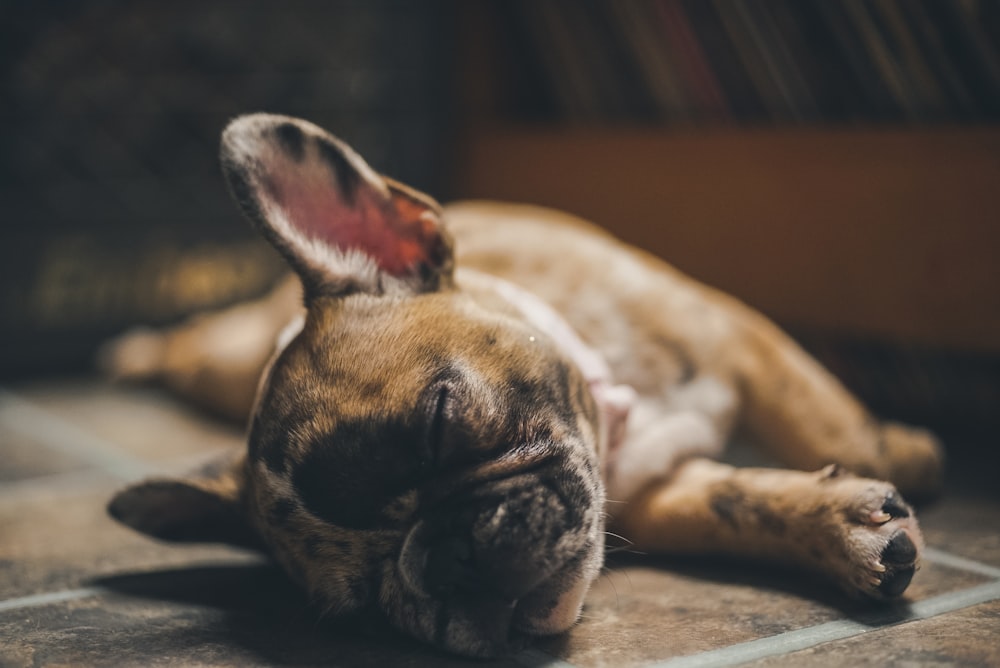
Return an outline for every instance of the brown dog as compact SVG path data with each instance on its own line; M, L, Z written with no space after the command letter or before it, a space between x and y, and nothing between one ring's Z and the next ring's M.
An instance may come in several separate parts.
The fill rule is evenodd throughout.
M536 207L475 203L440 208L432 199L373 172L349 147L310 123L286 117L257 115L236 119L222 135L222 163L233 194L260 232L285 256L301 281L304 305L291 282L261 301L200 318L167 332L127 335L110 349L109 364L119 376L154 376L225 413L251 415L248 451L186 480L152 480L124 490L109 507L117 519L152 536L176 540L220 540L265 548L328 612L373 612L423 641L463 654L489 656L507 651L525 637L564 632L575 623L588 588L602 566L606 519L640 551L667 553L723 553L786 562L821 572L852 593L878 598L899 596L911 581L923 542L913 514L898 493L926 493L936 485L942 457L934 438L925 432L877 422L829 375L764 317L576 218ZM775 456L794 470L737 469L715 462L737 420L748 426Z

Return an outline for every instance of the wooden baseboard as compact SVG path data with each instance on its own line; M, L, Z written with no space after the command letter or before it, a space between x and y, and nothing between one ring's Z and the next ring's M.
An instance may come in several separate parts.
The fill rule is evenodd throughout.
M525 201L562 208L593 220L627 240L647 248L695 277L727 290L786 324L898 341L966 349L1000 351L1000 161L1000 128L821 130L725 130L678 132L639 129L533 128L504 126L474 129L461 141L453 190L458 196Z

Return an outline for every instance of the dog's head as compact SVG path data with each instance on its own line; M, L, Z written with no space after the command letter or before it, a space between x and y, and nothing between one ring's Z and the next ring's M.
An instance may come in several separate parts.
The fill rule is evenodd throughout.
M506 652L523 637L563 632L576 621L584 594L601 566L603 551L603 492L595 453L598 413L581 373L542 332L536 331L496 298L463 290L454 273L452 244L435 201L375 173L349 147L310 123L285 117L256 114L235 120L222 135L222 163L234 196L260 231L286 258L303 282L307 313L262 378L245 456L186 480L146 482L123 491L111 504L112 515L142 531L166 539L260 543L306 588L324 610L341 614L374 612L414 637L459 653L486 656Z

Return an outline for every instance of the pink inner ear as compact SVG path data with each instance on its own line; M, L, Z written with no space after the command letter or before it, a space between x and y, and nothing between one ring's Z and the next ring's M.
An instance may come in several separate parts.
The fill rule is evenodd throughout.
M434 214L428 208L404 196L393 194L387 200L379 190L359 178L354 195L354 201L349 203L342 197L334 176L325 169L305 170L295 164L270 175L265 186L268 194L284 213L293 227L307 238L321 241L341 251L359 250L373 258L381 269L395 276L412 275L422 264L437 265L441 261L438 255L441 241Z

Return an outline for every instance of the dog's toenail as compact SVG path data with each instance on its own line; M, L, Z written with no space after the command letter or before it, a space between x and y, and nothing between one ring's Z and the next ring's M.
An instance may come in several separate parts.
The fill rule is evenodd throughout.
M910 516L909 510L896 493L890 492L886 498L881 509L885 513L894 518L905 518Z
M893 535L886 547L883 551L881 557L881 561L886 564L908 564L913 562L917 556L917 549L913 542L905 531L900 530Z
M890 573L882 582L877 589L884 595L890 597L895 597L900 595L905 591L913 577L915 571L915 567L912 566Z
M872 523L877 524L883 524L890 521L892 518L892 516L882 510L874 511L869 516Z
M830 464L820 470L820 480L823 481L837 478L841 476L846 472L844 468L839 465L840 464L835 464Z

